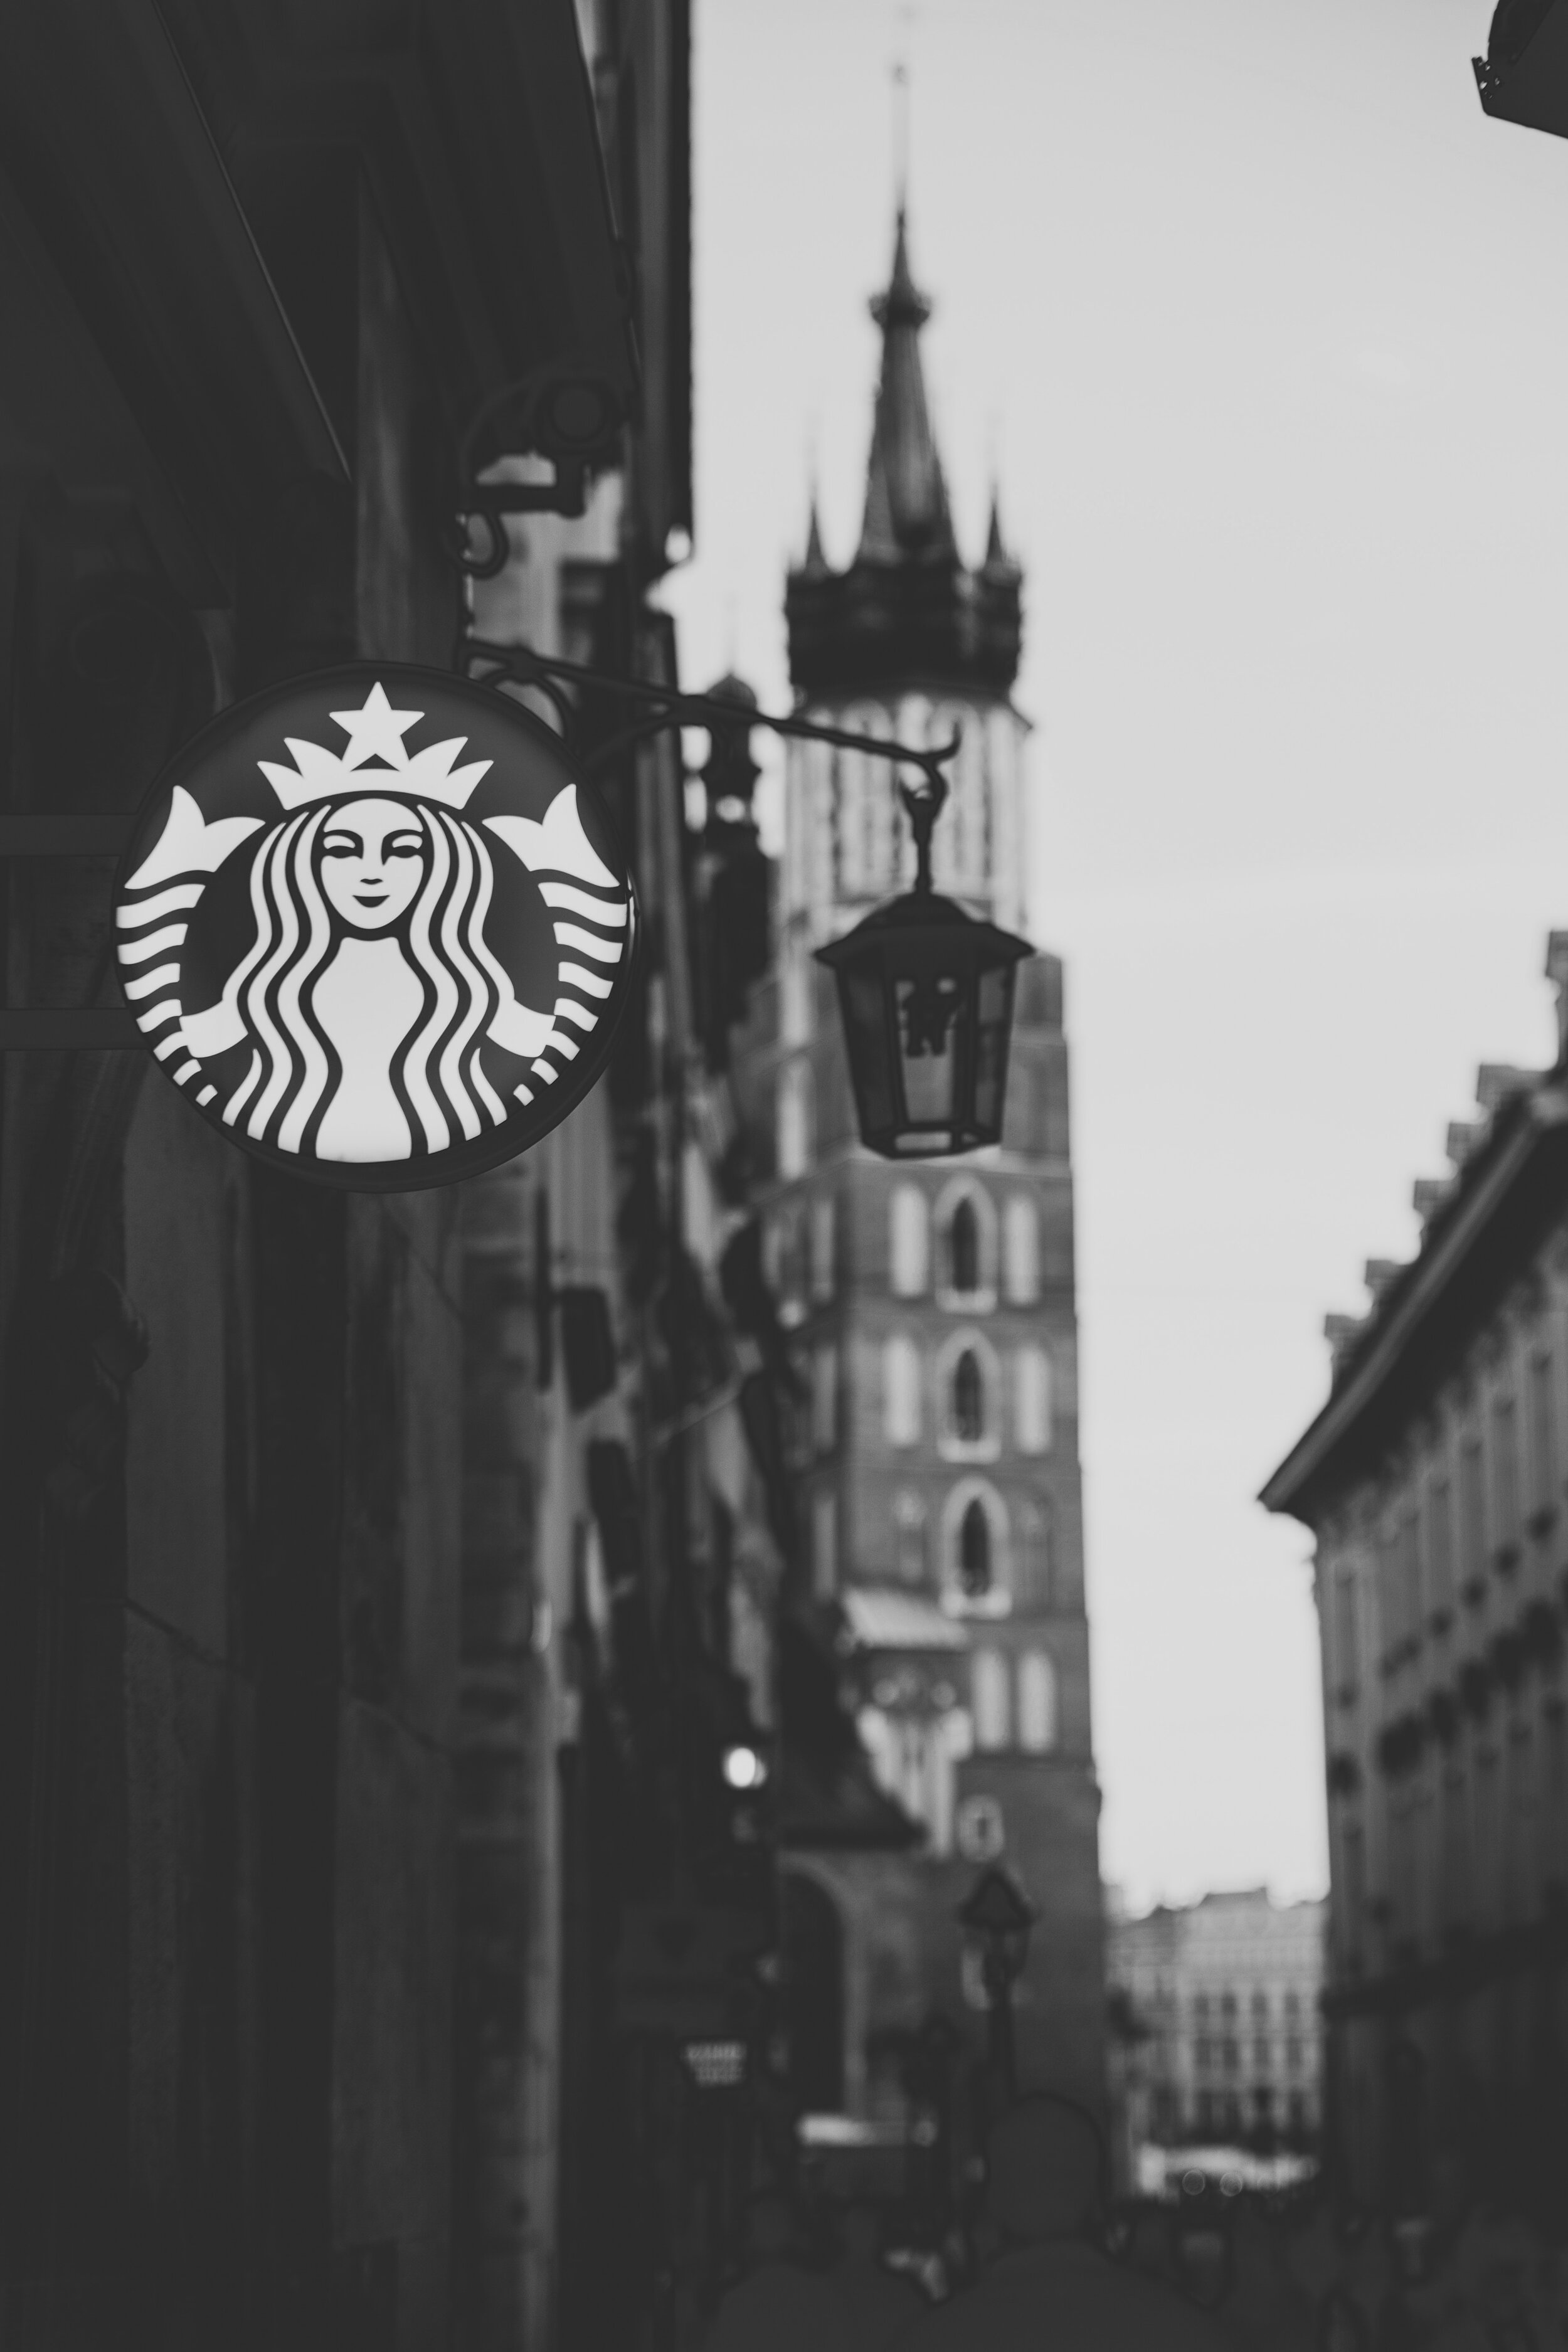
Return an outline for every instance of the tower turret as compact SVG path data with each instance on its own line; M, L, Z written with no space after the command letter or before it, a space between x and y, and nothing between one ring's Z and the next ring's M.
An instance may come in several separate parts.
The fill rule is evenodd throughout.
M860 543L848 569L835 572L823 558L815 516L806 559L788 578L785 604L792 678L798 691L808 698L844 689L895 686L910 678L1005 696L1016 675L1020 644L1020 572L1005 561L969 571L959 557L944 476L931 419L919 340L931 308L910 273L907 215L900 206L889 283L869 306L884 339Z

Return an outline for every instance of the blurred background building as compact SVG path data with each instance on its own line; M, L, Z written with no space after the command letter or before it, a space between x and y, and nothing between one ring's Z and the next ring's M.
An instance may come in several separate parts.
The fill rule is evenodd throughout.
M1330 2145L1337 2175L1361 2198L1400 2211L1452 2213L1477 2198L1553 2221L1568 2198L1565 2049L1568 2045L1568 1700L1563 1670L1568 1561L1568 1097L1562 1062L1544 1073L1485 1066L1478 1075L1479 1119L1449 1128L1450 1175L1415 1186L1423 1238L1413 1262L1368 1265L1371 1304L1363 1317L1328 1318L1334 1363L1329 1402L1265 1488L1264 1500L1314 1530L1327 1737L1331 1879L1328 1979ZM1547 969L1568 1004L1568 934L1551 939Z
M1114 2158L1125 2190L1163 2189L1167 2158L1194 2150L1247 2149L1260 2156L1316 2155L1321 2121L1321 2021L1326 1903L1309 1901L1277 1906L1262 1888L1211 1894L1187 1907L1160 1906L1134 1918L1110 1906L1107 1930Z

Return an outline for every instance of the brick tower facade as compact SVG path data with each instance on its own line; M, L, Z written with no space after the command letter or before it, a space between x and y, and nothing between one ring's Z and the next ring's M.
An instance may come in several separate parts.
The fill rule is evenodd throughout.
M862 1738L880 1782L922 1832L901 1850L834 1835L829 1823L786 1825L785 1888L808 1919L813 1964L840 1968L841 2105L890 2123L899 2113L901 2037L939 2007L979 2042L984 1995L952 1916L984 1860L1005 1859L1041 1913L1015 2008L1020 2081L1101 2104L1103 1975L1079 1460L1072 1202L1061 963L1043 952L1022 967L1003 1146L963 1160L887 1163L858 1146L833 989L813 951L913 880L913 847L887 762L812 743L790 744L773 983L760 995L743 1060L758 1129L771 1129L774 1176L767 1219L770 1272L811 1380L810 1435L799 1478L815 1601L834 1622ZM802 714L839 728L922 742L963 737L934 845L936 889L1009 929L1025 927L1024 720L1010 700L1020 644L1020 572L1005 552L994 509L981 566L961 562L926 402L918 339L929 308L911 278L901 213L889 287L872 305L884 341L860 548L844 572L826 563L814 512L805 557L786 589L792 678Z

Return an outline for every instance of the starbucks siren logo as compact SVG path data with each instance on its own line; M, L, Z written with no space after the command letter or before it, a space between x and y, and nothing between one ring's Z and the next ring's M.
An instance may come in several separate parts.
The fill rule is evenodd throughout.
M634 907L604 814L549 730L499 693L435 674L384 667L296 681L220 718L182 755L144 810L116 900L117 947L123 991L155 1056L195 1106L239 1144L330 1181L398 1188L449 1181L526 1150L584 1094L602 1066L628 974ZM455 716L464 732L422 740ZM369 686L350 708L333 689Z

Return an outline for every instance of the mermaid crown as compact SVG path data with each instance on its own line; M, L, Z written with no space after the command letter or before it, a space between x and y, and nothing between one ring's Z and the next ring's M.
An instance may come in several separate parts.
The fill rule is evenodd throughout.
M464 736L432 744L411 755L402 739L424 713L393 709L378 680L360 709L330 714L351 739L346 751L338 753L307 739L284 738L295 763L293 769L266 760L257 762L285 808L289 810L350 792L408 794L461 810L493 762L488 759L459 767L454 763L468 740ZM385 764L367 768L374 758Z

